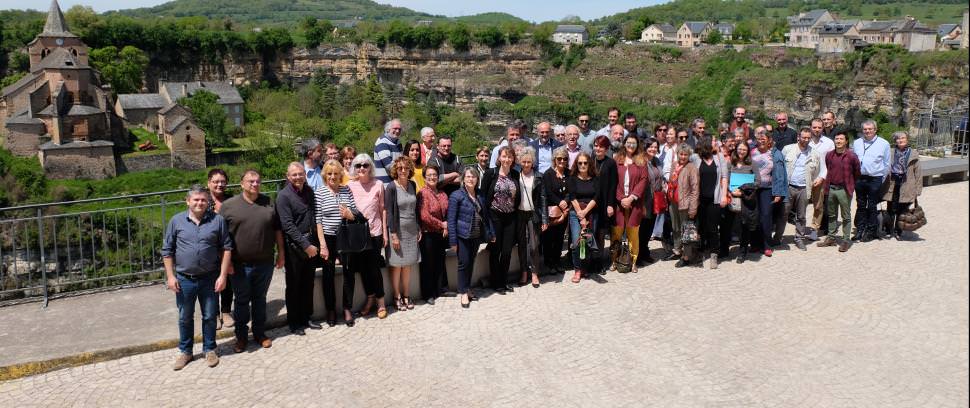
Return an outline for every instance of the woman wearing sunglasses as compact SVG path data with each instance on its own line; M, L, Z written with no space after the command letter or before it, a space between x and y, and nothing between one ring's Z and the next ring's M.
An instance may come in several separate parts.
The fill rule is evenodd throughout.
M372 249L350 257L349 262L360 275L367 298L365 305L360 310L360 317L368 317L376 302L377 305L377 317L383 320L387 315L384 297L383 278L380 268L381 251L386 245L384 209L384 183L375 178L373 172L374 166L373 162L368 154L359 154L352 160L351 169L357 177L348 183L348 187L351 191L357 208L368 222L372 243Z

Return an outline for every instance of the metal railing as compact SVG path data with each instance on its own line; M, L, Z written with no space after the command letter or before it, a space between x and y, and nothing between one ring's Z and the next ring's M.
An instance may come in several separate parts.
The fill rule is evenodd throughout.
M921 111L916 114L911 129L911 144L923 153L943 157L951 157L956 156L967 159L970 148L967 137L967 129L968 111L966 107L947 111L930 109Z
M162 237L169 218L186 208L184 200L186 189L141 194L0 208L0 305L42 300L45 308L50 298L70 293L117 288L161 281L165 277L161 256ZM272 180L264 183L263 193L274 195L284 180Z

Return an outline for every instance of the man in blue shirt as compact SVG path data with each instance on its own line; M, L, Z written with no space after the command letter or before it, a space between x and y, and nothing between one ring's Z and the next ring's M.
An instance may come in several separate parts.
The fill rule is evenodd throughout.
M862 123L863 137L855 140L852 149L860 161L861 176L856 180L855 189L857 200L857 210L855 219L856 233L852 240L859 240L866 242L878 237L877 205L881 200L880 190L883 182L888 174L891 156L891 149L889 143L877 135L877 124L872 120L868 120Z
M548 122L541 122L537 127L538 137L529 144L536 151L536 168L540 174L544 173L552 164L552 153L557 147L561 146L557 140L552 137L552 125Z
M222 216L208 210L209 194L203 187L196 185L191 188L186 197L187 210L176 214L169 222L165 232L161 252L167 280L167 287L176 294L176 301L179 312L179 354L173 368L179 371L193 359L194 316L195 304L197 298L202 312L203 353L208 367L214 367L220 362L216 350L216 320L218 312L217 293L224 290L231 261L232 242L227 224Z
M322 184L321 170L322 172L321 160L323 156L323 147L317 139L312 138L303 141L300 148L303 158L304 169L306 173L307 184L314 190Z
M373 158L375 165L374 176L386 184L392 181L391 173L393 173L391 167L394 160L398 157L402 155L402 147L399 138L402 133L402 125L400 119L392 119L385 124L384 130L384 134L378 138L375 142L374 154ZM315 191L316 187L309 183L309 172L307 175L307 182Z

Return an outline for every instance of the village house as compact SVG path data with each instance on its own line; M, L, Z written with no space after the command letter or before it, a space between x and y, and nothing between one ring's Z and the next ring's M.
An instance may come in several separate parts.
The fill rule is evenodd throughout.
M855 50L863 45L859 35L859 28L863 24L857 20L842 20L840 21L832 21L824 23L817 31L818 35L818 44L816 50L819 53L839 53L850 52Z
M908 15L905 19L893 21L875 21L863 22L859 30L859 37L868 44L894 44L912 52L927 51L936 49L936 32Z
M818 44L818 28L826 23L834 20L833 16L826 10L822 9L816 9L793 16L788 16L789 32L785 34L786 38L786 47L807 48L816 49Z
M29 58L29 72L22 79L3 89L0 95L0 116L4 123L5 147L14 154L23 157L37 156L49 178L105 178L114 176L116 172L113 148L116 140L123 140L124 130L119 119L113 114L111 93L102 86L99 73L88 64L88 48L76 34L70 33L57 1L53 0L42 31L27 47Z
M588 42L588 33L585 27L581 25L558 25L552 36L552 41L561 44L584 44Z
M641 32L641 42L652 43L671 42L676 42L677 38L677 28L667 23L663 23L659 24L652 24Z
M959 49L963 35L963 30L960 24L941 24L936 31L939 38L938 48L942 50L953 49Z
M676 42L679 47L690 48L699 46L713 28L712 24L708 22L691 22L689 21L682 24L682 26L678 29Z
M735 28L735 25L731 23L726 23L722 22L715 25L714 29L718 30L722 37L722 41L732 41Z
M162 129L156 119L160 109L185 97L190 96L203 89L218 96L217 102L224 108L228 123L236 127L242 127L244 123L244 102L237 88L231 84L220 82L168 82L160 81L158 87L160 93L144 94L120 94L114 108L117 115L125 120L127 126L138 126L162 135Z

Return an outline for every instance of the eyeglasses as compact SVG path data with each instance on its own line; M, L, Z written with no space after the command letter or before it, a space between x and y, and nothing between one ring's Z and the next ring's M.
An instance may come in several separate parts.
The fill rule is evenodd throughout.
M629 142L631 143L625 143L626 148L627 147L631 147L633 148L637 147L637 143L633 142Z
M685 136L679 136L678 139L681 140L685 140L689 137Z
M354 168L359 169L366 169L370 167L371 166L367 163L359 163L354 165Z
M567 161L567 158L562 157L559 157L555 158L555 161L560 161L564 162Z
M584 162L577 162L577 165L580 166L584 166L588 165L588 162L582 161Z
M663 132L665 132L669 129L665 128L659 128L658 131Z
M437 147L444 149L442 148L450 148L453 146L450 144L441 144Z

